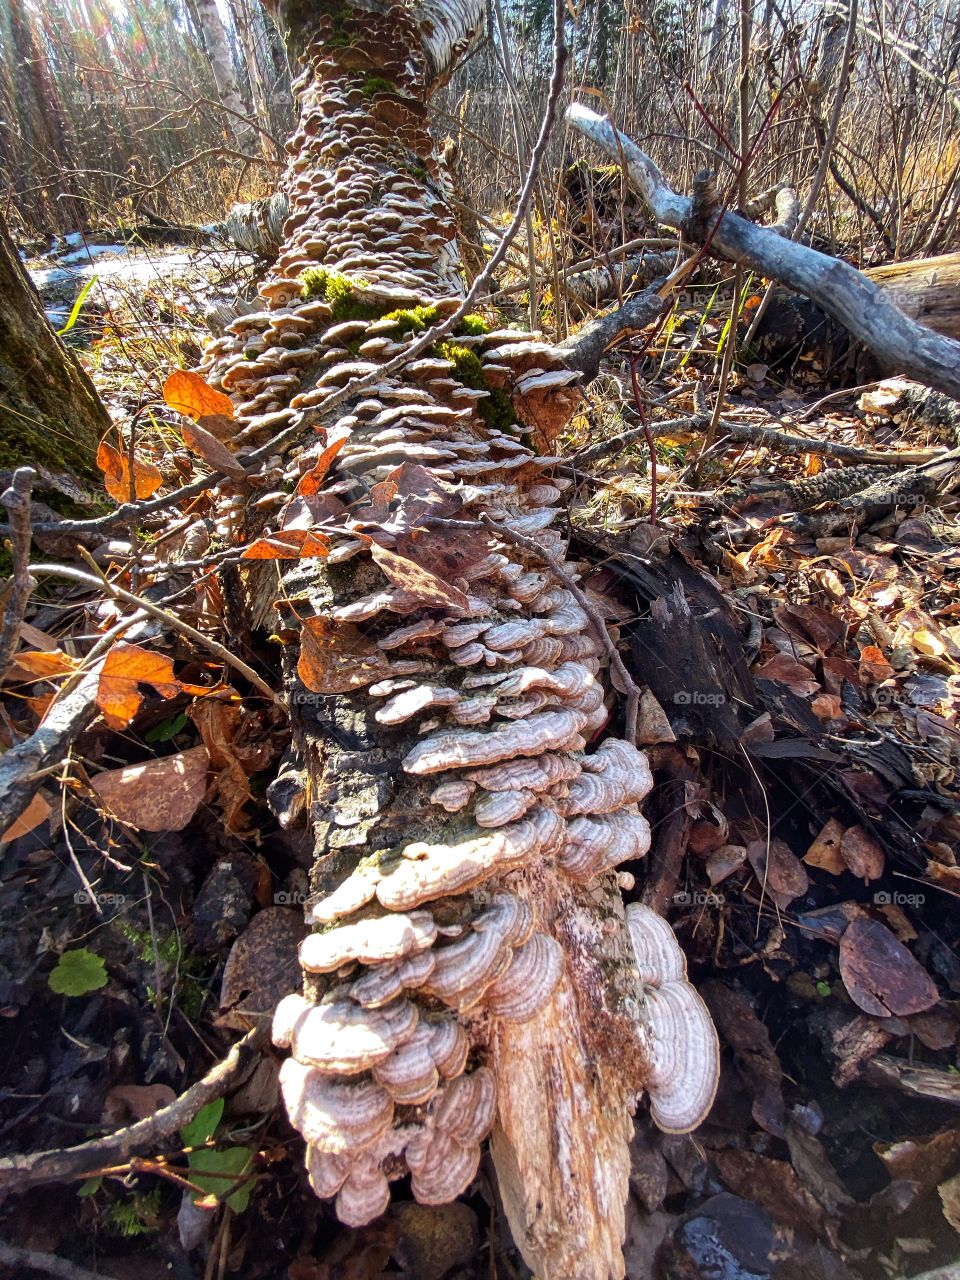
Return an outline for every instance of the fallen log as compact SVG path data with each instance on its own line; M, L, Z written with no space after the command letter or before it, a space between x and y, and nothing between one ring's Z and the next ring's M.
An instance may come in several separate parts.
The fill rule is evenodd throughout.
M955 397L960 397L960 343L916 322L892 301L889 292L850 265L779 235L775 230L754 225L738 214L715 209L707 233L711 251L805 295L841 324L885 365ZM613 157L622 159L628 180L643 197L659 222L695 234L696 228L691 226L692 200L673 191L655 163L607 119L578 103L568 109L569 122Z

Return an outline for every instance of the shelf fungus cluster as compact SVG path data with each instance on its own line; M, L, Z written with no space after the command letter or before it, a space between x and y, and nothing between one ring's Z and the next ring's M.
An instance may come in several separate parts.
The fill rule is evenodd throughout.
M303 993L288 995L275 1011L274 1041L289 1052L280 1075L285 1109L305 1140L309 1182L345 1222L359 1226L384 1212L392 1179L408 1175L417 1200L437 1205L468 1187L497 1114L502 1129L513 1039L532 1028L526 1060L545 1099L548 1070L536 1074L535 1054L562 1049L560 1070L576 1071L579 1101L552 1146L588 1158L604 1113L616 1111L609 1138L627 1151L623 1117L635 1097L590 1038L608 1012L618 1053L632 1057L626 1076L641 1079L648 1047L655 1114L669 1125L698 1119L711 1094L709 1053L680 1045L681 1100L671 1094L673 1061L656 1036L698 1030L684 979L632 962L615 869L644 857L651 835L638 807L652 784L646 757L627 742L602 736L616 709L603 681L607 640L585 611L559 518L568 481L551 475L550 443L572 414L579 393L561 352L534 334L494 329L470 315L417 358L389 368L408 341L457 311L461 296L452 217L436 180L425 100L485 26L482 0L365 1L312 7L302 48L301 113L286 181L291 206L280 256L260 291L263 308L239 318L208 350L203 373L235 400L240 443L259 443L300 424L301 437L277 463L287 483L266 496L232 478L221 506L242 536L314 537L319 556L296 560L269 584L284 633L303 623L302 647L285 644L294 731L311 782L305 805L316 848L309 919L315 930L302 944ZM567 1226L545 1232L544 1274L608 1274L590 1231L619 1242L617 1214L560 1171L556 1191L569 1202L542 1204L542 1219ZM530 539L564 567L559 581L526 548ZM358 378L364 386L321 417L319 406ZM588 1258L590 1270L563 1270L562 1250ZM525 1176L525 1135L514 1132L512 1158ZM615 1196L627 1189L616 1162Z

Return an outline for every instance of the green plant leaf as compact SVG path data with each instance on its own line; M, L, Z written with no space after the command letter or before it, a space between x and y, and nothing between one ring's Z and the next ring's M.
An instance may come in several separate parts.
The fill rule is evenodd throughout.
M248 1172L255 1153L252 1148L235 1146L220 1149L206 1148L192 1152L188 1158L190 1180L207 1193L222 1199L234 1212L241 1213L247 1208L253 1188L253 1179L228 1195L225 1194L233 1184L227 1175L238 1176Z
M85 1180L77 1191L78 1196L85 1197L93 1196L102 1187L103 1179L100 1175Z
M832 990L830 984L822 980L821 980L816 983L816 988L817 992L821 997L826 998L832 994Z
M144 735L145 742L160 743L166 742L175 737L188 722L187 714L182 713L178 715L160 722Z
M104 960L99 956L85 948L64 952L60 957L57 965L48 977L48 985L56 993L68 996L80 996L88 994L106 985L109 980Z
M222 1117L225 1103L223 1098L216 1099L202 1107L193 1120L180 1129L180 1136L185 1147L203 1147L206 1142L212 1138Z
M93 275L77 296L70 314L64 326L56 331L57 336L61 336L68 332L76 324L84 302L86 298L93 286L97 281L98 277Z

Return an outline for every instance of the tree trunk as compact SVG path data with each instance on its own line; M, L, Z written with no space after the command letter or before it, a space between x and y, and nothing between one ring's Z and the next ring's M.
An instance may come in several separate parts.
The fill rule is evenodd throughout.
M253 131L249 121L250 111L240 95L235 76L229 41L215 0L193 0L197 20L220 100L226 110L226 126L239 147L243 149L251 143Z
M38 295L21 262L5 224L0 217L0 471L27 464L40 467L51 473L66 473L82 480L100 480L95 461L99 440L110 427L110 419L93 386L78 360L51 330Z
M542 478L550 462L519 442L532 429L547 449L578 403L564 353L530 334L488 332L479 317L467 317L448 339L394 371L388 365L404 340L456 312L462 293L453 217L443 198L427 124L427 100L484 29L484 0L312 5L291 0L278 6L300 64L301 121L292 141L286 243L261 291L265 311L238 320L208 350L203 373L234 396L245 443L299 431L307 445L287 470L299 487L283 518L290 527L322 526L329 556L245 569L245 615L236 622L282 636L295 750L271 795L280 821L309 820L314 850L311 919L323 928L303 945L304 992L280 1003L275 1042L293 1050L280 1075L288 1114L306 1139L309 1181L347 1223L361 1226L386 1210L390 1180L411 1173L413 1194L425 1204L443 1203L464 1191L477 1171L481 1143L497 1119L492 1148L514 1237L537 1276L584 1280L621 1276L630 1118L650 1054L645 999L627 931L614 864L644 855L650 833L635 806L650 784L644 757L614 738L588 760L582 753L610 719L600 676L607 644L569 582L550 575L528 541L564 563L567 544L552 525L563 483ZM224 492L220 536L241 541L259 534L244 494ZM327 413L320 407L356 377L367 384Z

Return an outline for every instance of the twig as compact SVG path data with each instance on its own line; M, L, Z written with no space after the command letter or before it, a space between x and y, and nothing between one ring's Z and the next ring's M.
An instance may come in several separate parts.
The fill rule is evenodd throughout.
M192 1120L205 1104L223 1096L253 1061L267 1038L269 1027L264 1023L252 1029L212 1068L198 1081L167 1106L145 1119L111 1134L70 1148L16 1155L0 1160L0 1189L20 1191L35 1185L86 1178L94 1169L121 1163L136 1151L156 1145Z
M555 558L533 539L517 533L506 526L499 524L485 512L481 514L481 522L493 531L497 537L521 547L545 564L560 584L572 594L588 617L596 634L607 654L612 668L627 699L625 711L625 739L634 746L636 742L640 691L627 670L618 651L609 634L600 611Z
M805 452L850 461L886 466L919 465L934 461L946 452L942 450L888 452L782 432L755 424L739 423L721 418L720 430L735 439L757 443L782 452ZM600 458L621 452L646 436L647 427L639 426L576 452L566 462L572 467L582 467ZM709 420L708 414L691 414L683 417L650 423L649 430L654 437L701 429Z
M15 469L10 485L0 496L0 500L7 509L10 522L10 539L13 570L0 631L0 679L4 675L15 653L25 612L34 584L29 572L30 544L30 495L36 473L30 466Z
M90 665L108 652L114 641L139 619L139 614L122 620L101 637L86 657L84 667L71 675L55 696L42 722L32 735L11 747L0 758L0 835L24 812L35 794L37 775L61 764L72 744L97 715L96 697L99 685L101 663L91 670Z
M103 1280L102 1275L87 1270L67 1260L48 1253L17 1247L0 1241L0 1264L10 1267L21 1268L35 1271L64 1280Z
M285 712L287 708L281 697L245 662L218 642L200 632L168 611L127 591L105 577L88 573L70 566L54 564L40 564L31 567L31 572L39 575L46 574L65 578L89 587L103 590L113 598L134 606L213 653L222 662L238 671L271 702ZM90 563L97 569L91 557ZM84 554L82 546L79 553Z

